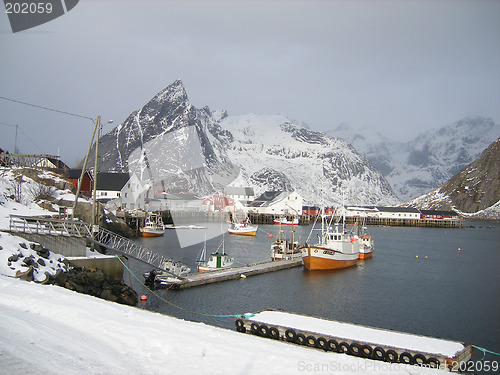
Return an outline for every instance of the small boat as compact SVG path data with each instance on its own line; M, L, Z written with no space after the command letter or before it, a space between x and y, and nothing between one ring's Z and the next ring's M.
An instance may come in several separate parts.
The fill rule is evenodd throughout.
M255 236L258 228L258 225L254 225L250 222L249 218L246 218L242 223L238 222L235 216L236 215L232 215L232 220L230 225L228 229L229 234L235 235L254 236Z
M313 245L307 245L302 248L302 258L304 266L310 270L326 270L346 268L356 265L360 251L360 246L359 235L346 232L344 225L339 230L339 223L335 223L335 228L331 227L333 216L328 223L327 217L324 213L324 207L322 207L320 212L322 221L321 234L318 236L319 240L317 244Z
M148 212L146 218L144 227L140 228L141 236L144 237L156 237L163 236L165 232L165 227L161 217L158 213Z
M299 224L299 220L298 218L294 218L291 220L288 219L283 217L278 218L280 219L274 219L274 224L279 225L297 225Z
M278 237L277 241L273 242L270 249L271 253L271 260L274 261L294 259L298 259L302 257L302 252L298 242L294 240L294 232L292 228L291 240L286 239L283 231L280 226L278 233Z
M230 268L235 260L229 257L225 252L224 247L224 235L221 244L215 253L211 253L209 258L210 259L206 260L206 240L200 256L197 261L198 265L198 272L200 273L213 271ZM222 252L219 251L222 246Z
M373 245L373 241L370 236L365 235L361 237L359 253L359 258L360 260L364 260L372 257L374 247Z
M181 262L170 259L164 261L161 265L161 269L157 270L153 270L149 272L144 273L143 276L144 276L146 285L157 286L155 287L164 286L169 286L176 283L180 282L182 277L185 276L191 272L190 268Z
M372 237L367 234L365 230L366 228L362 226L361 225L359 232L360 243L359 254L359 258L360 260L364 260L372 257L373 252L374 248L374 243Z

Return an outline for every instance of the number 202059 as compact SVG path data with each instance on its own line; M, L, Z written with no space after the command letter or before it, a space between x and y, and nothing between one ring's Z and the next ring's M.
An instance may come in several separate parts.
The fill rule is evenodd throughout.
M44 3L46 2L30 3L14 3L6 2L5 5L7 14L37 14L52 13L53 8L50 2Z
M497 372L499 368L499 363L496 361L478 361L458 362L454 361L452 364L452 371L456 372L460 371L461 372L480 372L482 371L487 372L491 371L493 372Z

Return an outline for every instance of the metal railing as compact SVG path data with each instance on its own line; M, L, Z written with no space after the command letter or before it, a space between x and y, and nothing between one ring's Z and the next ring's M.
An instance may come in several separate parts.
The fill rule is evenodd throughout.
M87 240L112 251L120 253L163 270L163 263L171 259L154 252L138 243L96 225L93 226L80 221L72 220L74 221L35 217L31 217L15 215L10 215L10 219L9 228L11 232L71 237L77 237L86 238Z

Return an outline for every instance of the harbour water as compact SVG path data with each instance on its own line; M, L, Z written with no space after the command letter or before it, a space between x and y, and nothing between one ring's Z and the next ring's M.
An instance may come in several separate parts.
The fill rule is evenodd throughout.
M401 227L368 227L369 233L375 241L375 251L372 258L349 269L329 271L309 271L301 267L183 290L157 290L157 296L147 291L134 277L124 276L139 294L147 294L148 300L143 308L164 314L234 330L234 319L217 317L213 315L239 314L271 308L348 322L465 342L500 353L500 222L467 221L467 228L454 229ZM276 238L278 226L260 225L257 237L225 236L225 251L235 258L235 266L270 260L270 243ZM180 249L176 231L204 231L201 229L167 230L164 237L137 239L145 246L157 252L181 261L196 271L196 259L202 249L203 243ZM150 270L151 266L129 259L130 268L143 282L142 273ZM300 242L305 242L312 226L298 226L295 233ZM221 236L207 241L207 253L216 250L221 241ZM500 362L500 357L488 353L483 360ZM482 353L476 349L475 360L481 360ZM308 243L313 243L316 236L314 231ZM269 238L268 233L274 234L275 238ZM286 228L288 237L291 229Z

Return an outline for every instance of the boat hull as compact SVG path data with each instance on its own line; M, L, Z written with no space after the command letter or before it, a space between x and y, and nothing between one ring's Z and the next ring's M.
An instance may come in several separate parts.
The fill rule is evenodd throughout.
M334 252L329 249L316 246L311 246L303 249L302 260L305 267L310 270L329 270L347 268L356 265L357 261L359 257L359 253L347 254L343 254L339 252Z
M274 224L277 225L298 225L299 223L298 219L291 221L285 220L281 221L279 220L274 220Z
M359 253L359 260L364 260L368 259L372 257L372 252L373 254L372 250L371 252L364 253L362 252Z
M164 235L164 230L158 230L144 229L145 228L141 229L141 236L144 237L159 237Z
M235 230L231 229L228 229L228 233L233 235L252 236L256 236L257 229L240 230L240 229Z

